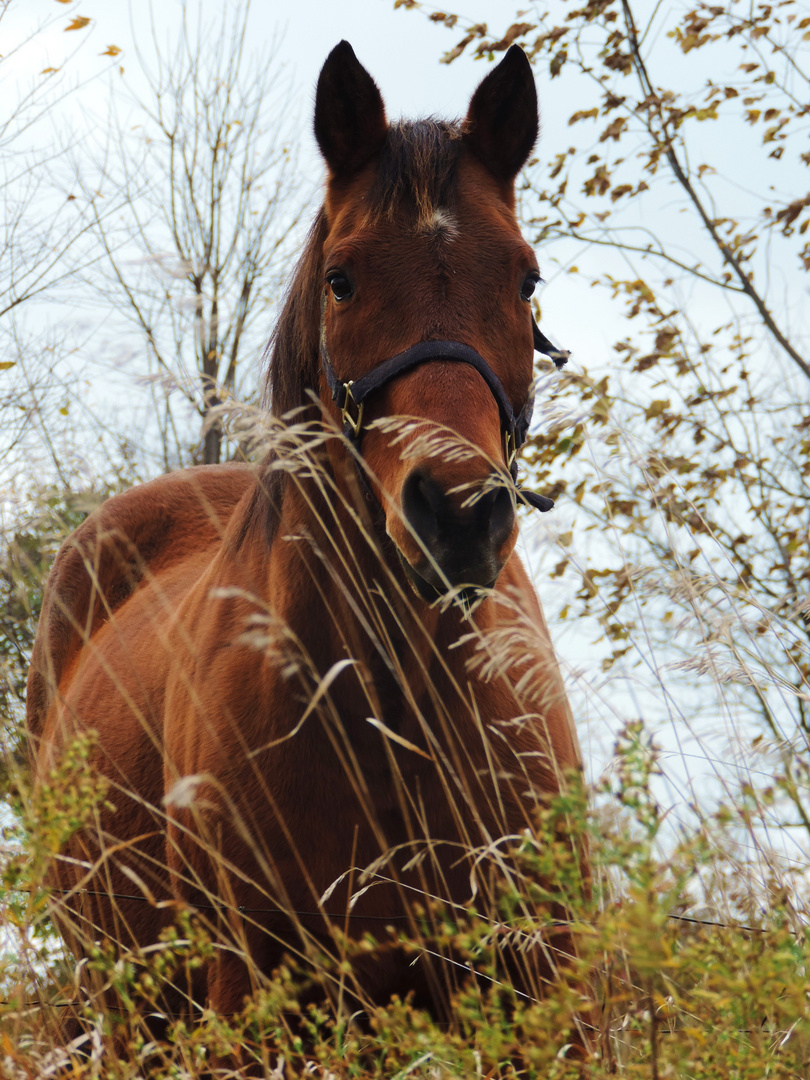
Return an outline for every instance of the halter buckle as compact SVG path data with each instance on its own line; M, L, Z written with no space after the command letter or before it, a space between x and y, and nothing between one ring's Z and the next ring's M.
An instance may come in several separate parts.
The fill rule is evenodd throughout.
M506 464L508 469L511 469L517 457L518 449L516 432L514 430L504 432L504 443Z
M362 425L363 409L363 403L358 404L353 397L351 388L353 384L353 380L343 384L345 393L343 406L341 408L341 416L344 426L344 430L347 434L351 431L351 438L356 441L360 434ZM349 401L355 406L356 412L356 416L352 416L349 410Z

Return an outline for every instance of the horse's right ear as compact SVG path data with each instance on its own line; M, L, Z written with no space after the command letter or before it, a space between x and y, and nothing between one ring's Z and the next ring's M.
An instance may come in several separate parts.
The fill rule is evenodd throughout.
M381 149L387 133L387 125L384 106L379 90L370 75L359 62L350 44L344 40L335 47L326 59L317 83L314 125L317 142L333 177L347 177L358 171Z

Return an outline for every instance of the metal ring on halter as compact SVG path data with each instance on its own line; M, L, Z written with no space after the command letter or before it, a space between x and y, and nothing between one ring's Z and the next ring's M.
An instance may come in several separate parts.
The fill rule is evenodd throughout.
M358 441L361 431L364 406L362 402L358 404L353 397L351 388L353 385L353 380L342 384L345 392L341 409L341 416L344 428L344 433L354 441ZM354 418L349 411L349 401L355 406L357 412Z

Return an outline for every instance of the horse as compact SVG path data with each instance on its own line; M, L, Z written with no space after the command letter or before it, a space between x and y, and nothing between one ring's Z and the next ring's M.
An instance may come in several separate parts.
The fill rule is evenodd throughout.
M271 447L259 461L186 468L116 495L91 514L61 548L48 582L30 669L27 720L34 779L41 787L85 736L83 767L104 781L106 794L56 857L50 877L55 915L68 946L80 961L104 939L120 950L147 950L183 907L204 917L218 943L185 998L228 1016L288 957L317 975L317 995L373 1004L408 995L446 1020L468 971L439 950L402 949L402 935L424 942L441 906L497 916L497 876L518 875L505 852L583 767L575 727L541 606L516 550L520 503L552 504L517 487L517 458L532 418L534 346L562 362L534 323L530 302L540 271L515 217L515 181L538 137L538 108L531 65L514 45L474 91L465 120L388 123L380 91L347 42L328 55L317 84L313 129L328 172L324 199L291 277L268 352L266 387ZM538 948L503 947L505 977L526 996L540 997L576 944L559 904L555 928ZM317 957L344 958L350 945L349 976L330 975ZM584 882L588 853L578 849Z

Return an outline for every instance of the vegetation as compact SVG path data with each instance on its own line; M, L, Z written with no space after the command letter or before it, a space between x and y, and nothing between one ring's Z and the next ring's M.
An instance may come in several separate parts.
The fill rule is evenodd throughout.
M164 934L162 947L144 956L101 945L90 953L90 967L128 1003L122 1015L100 1014L89 1001L85 1007L85 1035L73 1047L53 1046L48 1008L77 1004L68 971L51 957L52 943L42 931L48 906L41 876L71 830L82 826L105 795L82 765L88 745L80 743L28 807L23 853L7 860L4 873L7 917L24 947L5 963L6 1002L1 1029L8 1075L44 1074L61 1064L80 1076L195 1076L211 1060L235 1052L246 1063L263 1063L264 1076L383 1077L581 1077L583 1065L568 1059L565 1050L577 1025L589 1016L595 1055L587 1076L806 1077L810 1040L807 1017L806 927L776 877L769 881L768 909L750 907L747 884L736 897L748 920L743 928L678 915L693 908L696 890L719 889L731 900L739 860L723 851L731 820L739 821L739 807L725 808L662 858L657 842L663 819L649 789L656 761L636 725L628 727L617 741L613 817L594 820L576 789L553 803L511 853L520 873L503 879L498 923L472 905L448 910L439 903L426 915L424 936L401 943L417 957L423 948L462 957L478 979L461 981L455 994L455 1020L448 1028L396 998L386 1008L369 1004L365 1015L300 1001L316 972L328 985L351 972L352 952L341 960L295 960L263 980L240 1015L225 1017L202 1011L191 1025L186 1018L170 1018L165 1035L156 1039L143 1017L159 1012L161 986L187 980L217 945L217 935L203 913L178 912L176 926ZM546 937L552 923L546 906L550 895L568 897L581 951L578 963L562 966L545 1002L530 1002L497 978L501 933ZM567 836L588 835L594 861L596 889L587 900ZM531 883L540 872L548 879L548 893L537 896ZM591 987L592 1004L583 1001L583 986Z
M45 575L59 541L98 498L160 468L250 450L244 427L229 439L219 404L235 392L241 329L273 301L275 262L300 214L281 194L257 230L250 210L226 198L207 206L196 229L166 219L152 236L140 225L138 192L124 186L130 217L123 243L90 193L91 163L81 163L83 215L62 234L46 277L23 281L1 308L0 419L5 485L21 495L4 513L0 555L0 707L3 726L0 1063L11 1078L51 1074L69 1062L75 1076L190 1076L238 1045L272 1077L575 1077L584 1068L560 1053L579 1019L586 1018L596 1053L586 1075L749 1079L810 1077L807 856L810 839L810 398L805 293L810 268L807 121L810 110L810 23L799 2L668 7L613 0L526 7L488 27L410 0L395 2L449 35L448 63L472 52L486 60L518 42L534 61L547 116L570 100L562 125L550 119L521 196L525 225L548 279L544 314L551 315L555 293L617 331L606 355L577 353L562 378L540 371L539 422L523 462L539 490L557 497L560 528L536 557L546 611L568 661L575 713L593 732L584 751L609 743L608 766L591 786L553 804L511 854L525 874L503 879L500 911L437 910L424 920L434 929L400 947L463 956L480 978L458 984L454 1022L444 1029L404 1001L369 1009L366 1018L302 1003L314 962L340 982L354 958L295 960L262 983L240 1016L174 1020L158 1038L143 1026L143 999L158 1006L162 981L187 979L218 943L216 926L183 910L160 950L143 957L101 947L89 962L132 1001L124 1016L101 1015L85 1002L85 1041L72 1049L60 1043L53 1019L74 997L72 969L51 929L45 871L63 841L108 794L81 767L88 748L82 744L34 797L29 790L20 743L23 681ZM110 300L119 288L157 364L195 403L192 423L163 395L165 381L149 384L162 419L148 459L77 404L78 394L57 363L65 346L39 339L33 368L25 309L41 294L57 298L64 274L90 275L96 260L107 269L95 286ZM263 131L259 97L239 99L252 121L232 119L232 101L213 96L209 126L184 177L172 170L173 141L203 83L189 53L153 83L156 103L171 85L178 113L153 113L156 141L134 145L113 129L125 184L135 184L139 154L156 160L184 212L195 206L195 181L220 175L225 186L252 160L266 161L266 184L283 193L284 165L255 147ZM543 936L550 920L531 883L540 868L569 906L582 951L541 1005L521 999L494 978L499 930ZM560 830L589 844L595 873L590 897ZM38 251L30 200L17 200L13 233ZM235 84L246 60L239 23L227 34ZM239 138L228 144L230 174L208 134L232 123ZM45 184L48 161L29 155L32 182ZM156 268L154 254L172 234L171 265ZM133 247L148 257L138 277L124 257ZM22 127L0 129L3 145L18 146ZM102 447L110 466L80 464ZM206 230L218 208L227 210L225 225ZM129 1052L110 1054L116 1031Z

